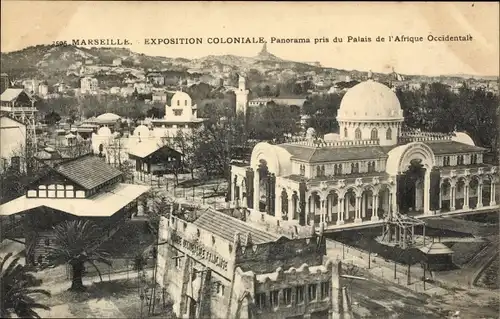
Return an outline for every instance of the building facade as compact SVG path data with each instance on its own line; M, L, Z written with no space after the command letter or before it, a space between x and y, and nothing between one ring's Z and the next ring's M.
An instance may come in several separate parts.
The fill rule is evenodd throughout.
M26 236L26 259L29 264L43 264L49 248L54 244L54 233L53 226L67 220L91 220L102 230L103 240L112 236L125 220L131 217L137 210L137 199L150 188L146 186L123 183L123 173L105 163L102 159L90 155L86 155L73 159L61 160L53 165L44 166L45 171L40 177L28 185L25 194L0 206L0 217L21 215Z
M179 134L179 131L186 135L191 135L203 124L204 120L203 118L199 118L197 112L197 104L193 105L191 97L185 92L178 91L173 95L170 105L166 104L165 107L165 116L161 119L155 119L151 120L152 130L150 134L157 137L172 138Z
M84 94L90 94L97 93L99 88L97 79L92 77L83 77L81 80L81 93Z
M162 217L160 224L158 258L157 282L163 287L174 302L174 312L180 318L345 318L344 313L350 310L344 307L339 264L324 260L326 250L324 237L313 235L307 238L290 239L265 232L241 221L214 210L207 210L196 218L185 218L177 216Z
M314 130L309 130L309 135L284 144L275 145L258 143L253 150L249 165L232 165L231 197L234 205L247 207L279 220L285 220L302 225L325 224L328 230L366 223L376 223L380 220L398 213L427 216L448 212L460 213L489 208L497 208L496 186L498 182L497 167L483 163L484 148L476 146L466 133L442 134L402 130L403 112L393 91L384 85L370 79L351 88L344 96L337 117L340 128L340 134L328 134L328 139L314 136Z
M21 122L6 116L0 116L0 173L11 167L17 171L23 171L25 166L21 164L25 160L26 135L26 125Z

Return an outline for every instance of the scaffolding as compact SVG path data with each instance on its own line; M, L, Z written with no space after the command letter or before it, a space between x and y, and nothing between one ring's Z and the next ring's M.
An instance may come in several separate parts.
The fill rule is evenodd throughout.
M384 222L383 226L383 230L380 242L389 245L397 245L403 249L411 248L415 245L416 241L415 230L415 226L423 226L423 235L425 238L425 222L407 215L405 215L398 213L394 213L393 215L387 218Z

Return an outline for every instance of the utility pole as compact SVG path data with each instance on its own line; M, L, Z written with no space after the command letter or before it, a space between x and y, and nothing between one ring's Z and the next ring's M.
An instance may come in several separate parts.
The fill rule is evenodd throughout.
M412 256L408 255L408 259L407 272L407 285L411 285L411 257Z

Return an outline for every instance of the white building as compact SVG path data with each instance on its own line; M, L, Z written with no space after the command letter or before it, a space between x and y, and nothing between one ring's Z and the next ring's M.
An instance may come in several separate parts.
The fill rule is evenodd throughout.
M121 66L122 64L122 60L121 58L117 58L115 59L114 59L112 63L114 67L115 66Z
M163 119L153 119L152 122L154 135L160 137L173 137L178 134L179 130L186 134L192 134L194 130L200 127L205 119L198 118L197 111L197 105L193 105L191 98L187 93L179 91L174 94L171 100L171 105L165 105L165 115Z
M35 79L31 79L23 81L23 84L24 90L31 94L38 94L39 87L40 83L41 82Z
M85 77L81 79L81 93L84 94L90 94L95 93L97 92L99 88L97 79L92 77Z
M1 116L0 121L0 172L3 172L6 168L11 167L22 169L21 164L25 154L26 138L26 126L21 122L6 116Z
M40 83L38 87L38 94L42 97L47 97L48 93L48 85L45 83Z
M248 102L248 98L249 90L246 89L246 82L245 78L240 75L239 78L239 84L238 89L234 92L236 96L236 112L246 114Z
M301 225L324 225L326 229L342 228L366 224L382 223L382 219L393 218L408 215L421 219L443 214L460 214L487 209L498 209L497 201L498 167L483 162L483 155L487 150L474 144L473 140L465 133L446 134L403 130L403 112L396 94L386 86L370 79L354 86L343 96L337 118L340 128L340 134L329 134L323 138L316 137L313 129L308 129L308 136L283 144L275 145L260 143L254 147L249 165L232 165L231 199L237 205L245 205L272 222L287 221Z

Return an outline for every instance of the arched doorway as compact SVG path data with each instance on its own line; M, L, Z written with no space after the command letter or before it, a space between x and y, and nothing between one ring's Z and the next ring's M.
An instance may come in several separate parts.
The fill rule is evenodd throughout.
M469 207L472 208L476 208L478 203L478 195L479 181L477 176L473 176L470 181L469 184Z
M308 224L310 225L315 224L319 224L321 220L321 198L318 192L314 190L309 197L308 204L309 209Z
M451 210L451 184L449 179L446 179L442 182L440 191L441 195L441 211L446 212Z
M299 197L296 191L294 191L292 195L291 206L292 215L294 220L298 220L299 218L298 209L299 201Z
M399 146L389 152L386 167L387 173L392 176L396 176L396 194L395 201L398 212L404 214L428 214L432 210L439 210L440 177L440 173L439 169L435 168L435 159L434 154L428 145L421 142L413 142L408 144Z
M274 216L275 214L275 178L274 174L270 173L267 163L264 159L259 160L259 165L257 169L259 181L259 211L268 213L270 215Z
M379 219L383 219L387 216L389 215L391 202L390 204L390 187L386 184L382 184L379 189L378 194L378 201L377 214Z
M351 187L346 193L344 198L345 208L345 223L354 222L354 221L356 217L356 198L357 196L355 191Z
M281 192L281 207L282 219L284 220L288 220L289 218L289 201L287 192L285 188L283 188Z
M465 181L462 177L457 181L456 185L455 200L455 209L459 210L464 208L465 200Z
M492 183L492 177L488 175L483 178L482 193L482 200L483 206L489 206L490 204L491 199Z
M372 220L370 219L372 218L374 211L373 202L374 194L373 190L370 186L370 188L365 188L363 191L361 198L361 217L362 221Z
M339 208L338 204L339 200L338 194L333 190L332 190L328 193L327 198L327 202L326 206L327 212L327 224L330 225L335 224L339 219Z

